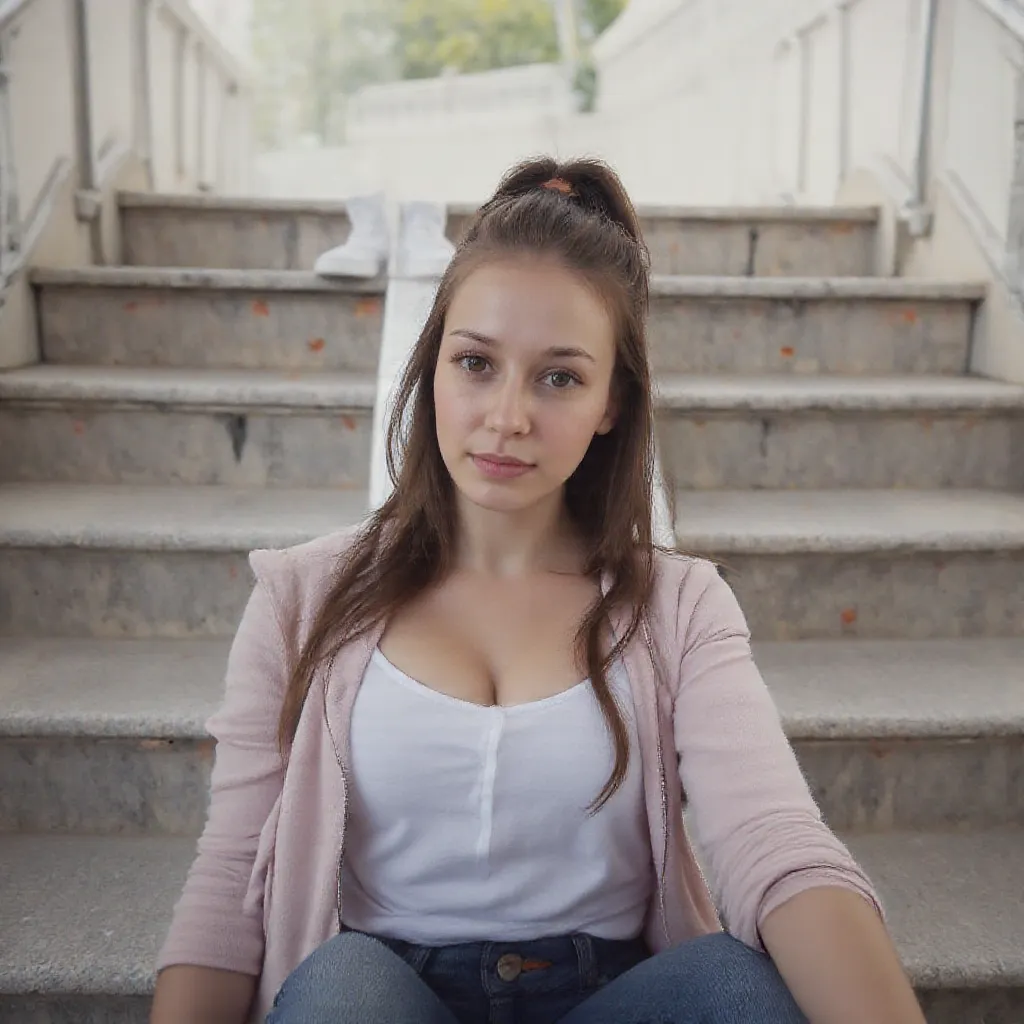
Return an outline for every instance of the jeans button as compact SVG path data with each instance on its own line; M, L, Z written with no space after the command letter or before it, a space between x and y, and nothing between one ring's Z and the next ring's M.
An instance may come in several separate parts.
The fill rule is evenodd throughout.
M513 953L508 953L499 958L496 965L498 977L502 980L508 982L514 981L520 974L522 970L523 960L520 955Z

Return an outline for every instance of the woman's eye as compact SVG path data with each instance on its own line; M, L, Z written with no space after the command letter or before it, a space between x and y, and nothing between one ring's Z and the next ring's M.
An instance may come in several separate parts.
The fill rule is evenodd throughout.
M551 385L557 389L564 389L576 382L575 376L567 371L555 370L548 375Z
M478 355L463 355L459 360L464 369L474 373L482 371L486 368L486 359Z

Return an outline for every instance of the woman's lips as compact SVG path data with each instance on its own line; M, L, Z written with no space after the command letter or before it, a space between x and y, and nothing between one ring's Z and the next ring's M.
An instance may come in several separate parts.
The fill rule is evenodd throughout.
M471 455L472 460L482 474L493 479L509 479L521 476L528 472L535 467L519 460L501 456L489 455Z

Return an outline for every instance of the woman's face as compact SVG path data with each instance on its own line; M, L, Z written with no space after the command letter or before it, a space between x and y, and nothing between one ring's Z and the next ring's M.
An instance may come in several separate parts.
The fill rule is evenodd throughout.
M488 262L470 273L455 292L448 311L433 384L438 443L443 460L462 496L477 505L495 511L518 512L558 493L583 459L594 434L609 432L615 421L611 388L615 359L614 327L604 305L580 277L551 260Z

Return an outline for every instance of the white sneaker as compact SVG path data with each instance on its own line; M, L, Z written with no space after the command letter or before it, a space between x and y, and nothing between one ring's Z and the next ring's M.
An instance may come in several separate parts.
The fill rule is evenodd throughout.
M395 271L396 276L410 278L441 278L456 250L445 234L447 214L445 204L422 201L412 201L401 204L400 211L398 244Z
M323 253L315 261L314 272L325 277L373 278L385 272L390 245L384 194L378 193L368 196L352 197L345 202L352 228L346 242Z

